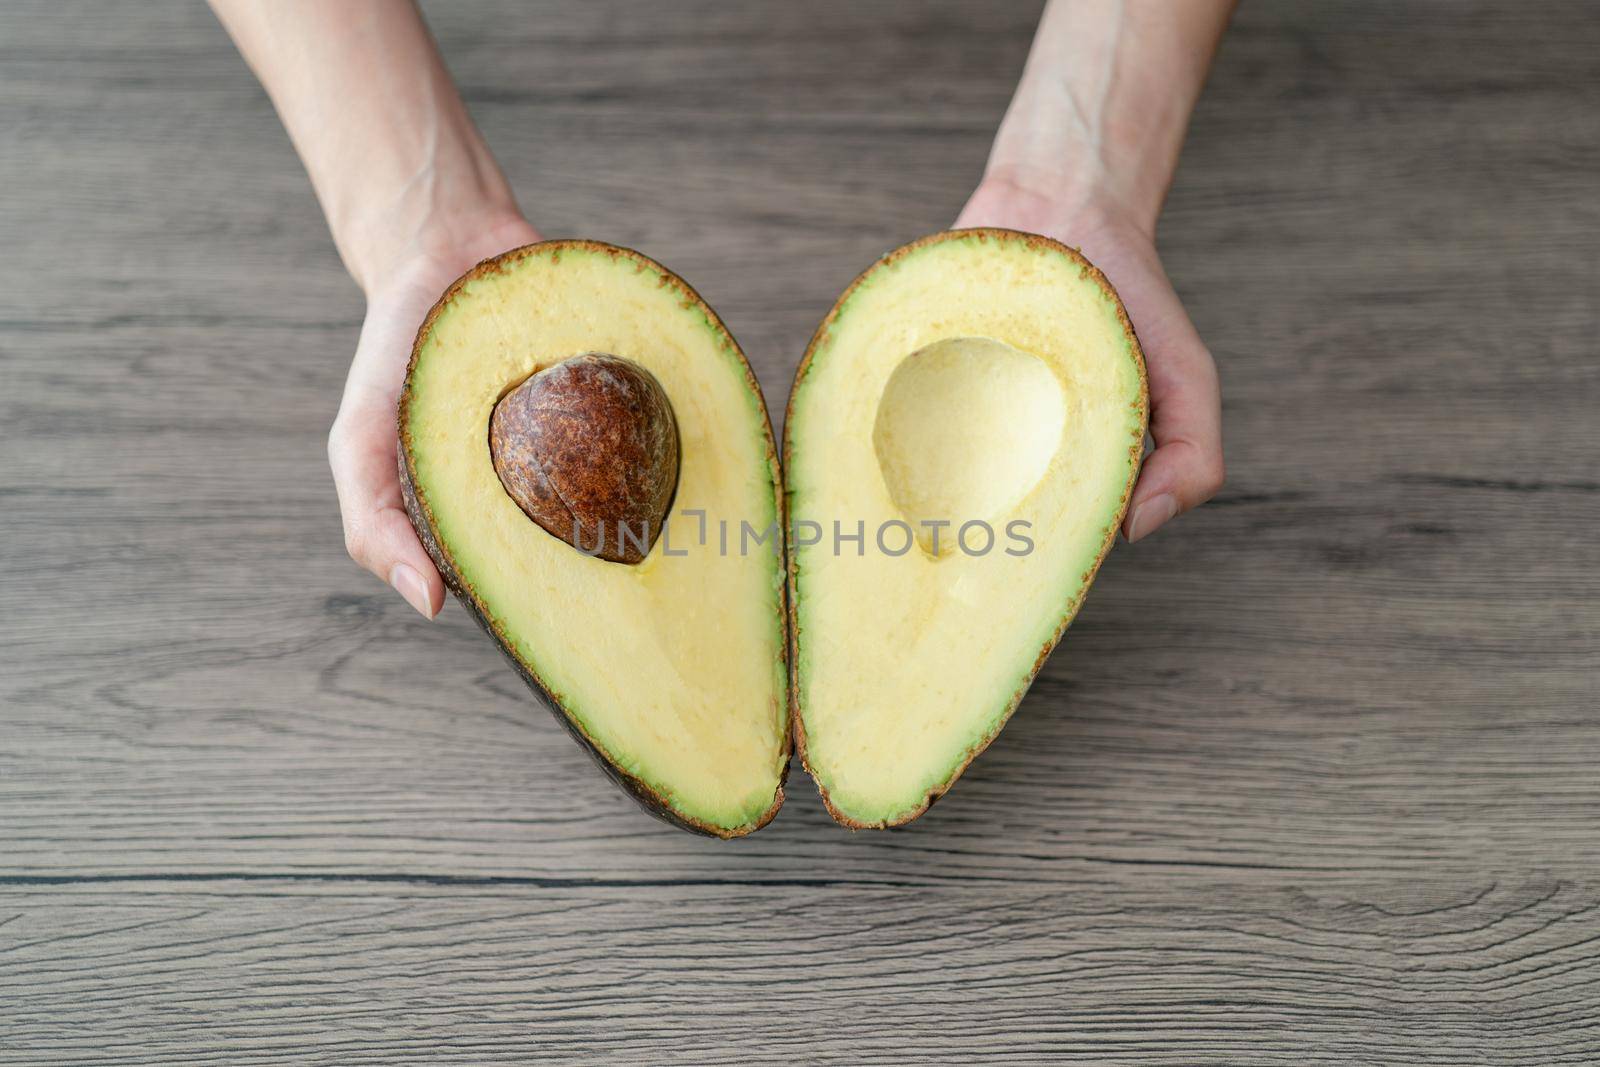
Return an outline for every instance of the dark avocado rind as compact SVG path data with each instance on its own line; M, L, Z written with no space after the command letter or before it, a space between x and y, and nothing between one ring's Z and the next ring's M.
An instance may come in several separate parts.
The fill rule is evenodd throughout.
M795 751L816 785L826 808L836 822L851 829L885 829L905 825L922 815L952 787L970 765L997 737L1019 705L1032 682L1080 609L1083 597L1107 554L1124 519L1139 472L1143 441L1130 447L1134 462L1116 516L1077 596L1065 605L1059 624L1040 650L1031 670L1012 696L993 729L970 748L945 781L928 792L921 801L890 819L865 823L836 808L809 761L801 706L803 701L799 667L798 562L793 544L786 543L787 604L790 719ZM785 471L790 467L794 450L794 410L813 357L828 340L831 326L859 286L880 269L927 245L956 240L1019 242L1030 247L1052 250L1078 263L1083 276L1099 286L1112 301L1137 365L1140 382L1140 422L1148 424L1149 403L1148 378L1142 349L1119 295L1104 274L1076 249L1042 235L1000 228L974 228L933 233L889 252L857 276L838 299L813 336L798 367L785 411L783 453ZM786 523L788 519L789 491L784 496Z
M785 745L783 770L771 805L752 822L732 828L715 825L682 813L647 783L619 768L582 727L575 717L512 650L512 645L483 608L470 584L465 581L441 541L425 500L417 491L412 462L408 417L414 370L423 346L436 319L466 284L485 275L500 272L513 262L536 251L588 250L639 260L679 290L684 299L696 305L710 323L728 339L743 368L751 391L759 398L760 387L741 350L713 310L686 282L658 263L633 250L589 240L555 240L521 247L480 262L447 289L418 328L398 406L398 468L405 510L425 550L438 569L446 585L471 616L494 641L528 687L615 783L652 815L682 830L727 840L748 835L770 822L784 802L791 747ZM761 404L770 471L777 487L778 460L771 425ZM782 508L780 493L774 510Z

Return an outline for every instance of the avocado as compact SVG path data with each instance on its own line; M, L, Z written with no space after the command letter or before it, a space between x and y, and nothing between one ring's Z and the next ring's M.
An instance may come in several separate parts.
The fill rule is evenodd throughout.
M792 712L798 750L835 820L854 828L895 826L913 820L939 798L1000 731L1076 612L1119 528L1140 465L1149 400L1143 356L1123 305L1105 277L1075 250L1043 237L1006 230L975 229L935 234L889 253L854 280L818 329L797 372L784 427Z
M621 786L654 813L682 828L723 838L744 835L768 823L781 805L789 758L778 462L764 400L742 352L712 309L678 276L637 252L592 241L550 241L513 250L477 266L446 290L419 329L399 403L400 467L404 500L414 527L451 590L563 724ZM706 519L741 519L776 532L763 551L724 551L706 533ZM603 533L613 550L595 551Z

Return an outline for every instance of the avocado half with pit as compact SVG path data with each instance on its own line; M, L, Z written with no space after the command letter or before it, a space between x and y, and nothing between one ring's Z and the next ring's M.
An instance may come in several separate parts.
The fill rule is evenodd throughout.
M418 332L399 406L401 480L409 516L447 584L566 727L620 785L653 812L683 828L721 837L744 835L770 821L782 802L789 757L778 467L772 433L758 385L741 351L716 314L678 276L636 252L591 241L552 241L517 249L481 264L447 289ZM703 523L742 519L771 536L747 551L722 551Z
M785 425L784 467L791 534L789 545L791 700L798 749L835 819L850 827L885 827L907 822L926 810L998 734L1076 612L1121 523L1140 464L1149 403L1142 353L1123 306L1107 279L1075 250L1038 236L993 228L939 233L891 252L855 280L818 329L797 373Z

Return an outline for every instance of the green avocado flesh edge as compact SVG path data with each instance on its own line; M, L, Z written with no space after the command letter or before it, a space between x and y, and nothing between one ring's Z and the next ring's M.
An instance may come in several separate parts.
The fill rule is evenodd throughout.
M789 516L820 524L818 543L790 542L793 692L801 752L833 815L850 826L887 826L912 819L945 790L1001 728L1079 604L1120 523L1141 455L1148 406L1142 357L1121 305L1106 280L1075 252L1044 238L1001 230L969 230L932 236L889 255L857 279L819 330L796 381L785 429L785 475ZM831 537L836 520L846 533L865 532L865 547ZM926 535L940 520L950 523L937 546ZM970 522L971 538L954 544L956 530ZM904 528L919 536L906 552ZM996 538L985 553L984 527Z
M477 269L448 293L421 332L401 402L402 441L414 491L454 585L507 653L629 791L672 822L719 836L735 836L758 827L776 811L789 758L782 566L772 545L745 553L719 551L715 533L701 547L694 512L763 529L778 522L777 474L765 405L741 352L713 313L674 274L636 253L591 242L548 242L507 254ZM636 566L590 558L539 527L508 497L493 467L486 430L495 404L508 388L547 366L584 352L605 352L638 362L659 380L673 407L680 437L680 469L667 533Z

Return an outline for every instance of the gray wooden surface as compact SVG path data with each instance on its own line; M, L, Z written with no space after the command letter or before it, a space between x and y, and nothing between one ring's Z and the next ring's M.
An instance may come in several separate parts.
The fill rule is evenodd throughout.
M1084 611L1009 729L943 804L902 833L849 835L830 824L803 773L774 826L733 845L695 839L651 821L602 778L455 608L432 626L344 559L323 444L362 311L270 107L201 5L6 4L0 16L0 1064L652 1062L1089 1062L1101 1064L1591 1063L1600 1058L1600 358L1600 22L1588 3L1306 3L1246 3L1199 111L1161 234L1168 268L1224 368L1231 483L1220 500L1146 543L1114 552ZM851 275L885 249L948 223L978 175L1037 16L1034 3L566 3L433 5L446 56L538 226L637 246L691 278L742 339L777 410L809 332Z

